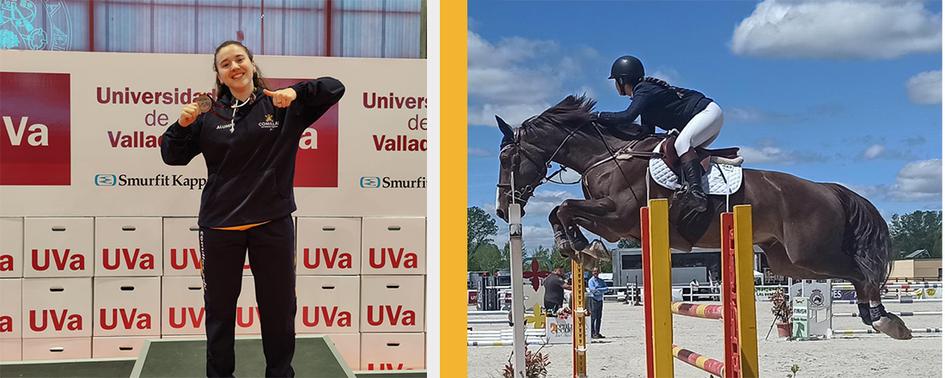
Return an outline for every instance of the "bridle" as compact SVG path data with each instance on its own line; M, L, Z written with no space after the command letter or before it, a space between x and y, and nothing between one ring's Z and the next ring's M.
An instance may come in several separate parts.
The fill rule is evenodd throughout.
M522 147L522 135L527 129L527 124L537 116L523 122L523 127L515 130L514 139L503 147L503 151L507 148L513 148L511 173L508 184L499 183L497 187L510 195L513 203L520 202L525 203L534 193L538 186L546 182L556 182L551 179L566 168L560 168L549 176L547 172L556 156L573 136L579 130L587 124L593 125L595 122L585 122L572 129L551 155L542 165L537 162L541 159L536 159L529 155L526 149ZM537 182L526 185L520 189L516 188L514 180L514 173L519 171L522 155L535 165L541 167L542 171ZM611 161L615 163L623 179L628 185L635 199L638 194L632 189L632 184L623 169L617 161L616 153L606 142L600 130L595 128L602 144L606 147L610 156L594 164L583 173L581 181L583 186L587 185L585 178L589 171ZM648 151L634 151L633 147L644 139L643 138L632 141L628 144L630 155L636 158L652 158L661 154Z
M503 149L509 148L513 148L511 172L508 184L499 183L497 186L500 190L503 189L510 195L513 203L518 202L525 203L534 194L534 190L539 186L546 182L555 182L551 179L559 173L566 169L562 167L548 176L547 173L555 157L580 128L584 127L583 123L572 129L551 155L544 163L539 163L540 159L536 159L529 155L526 150L522 145L521 137L527 129L526 124L536 117L533 117L523 122L523 126L515 131L514 140L506 145ZM526 185L520 189L516 188L514 180L514 173L519 171L521 160L521 156L523 156L542 171L537 182Z

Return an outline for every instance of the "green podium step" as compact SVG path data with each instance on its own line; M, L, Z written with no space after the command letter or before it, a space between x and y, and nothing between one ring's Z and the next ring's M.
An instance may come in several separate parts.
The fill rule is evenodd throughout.
M202 339L185 339L181 340L155 339L146 342L138 359L96 359L10 362L0 363L0 377L204 377L206 360L206 341ZM352 371L344 362L329 339L319 336L297 336L293 366L297 377L352 378L426 378L426 371ZM264 377L265 363L261 340L257 338L237 338L235 348L237 365L235 373L236 377Z
M192 377L205 375L206 361L206 341L201 339L185 340L168 340L164 339L147 341L130 377ZM355 378L354 374L343 362L330 340L320 336L297 337L293 366L298 377L324 377ZM235 345L236 361L235 377L263 377L265 373L265 361L261 339L257 338L238 338Z

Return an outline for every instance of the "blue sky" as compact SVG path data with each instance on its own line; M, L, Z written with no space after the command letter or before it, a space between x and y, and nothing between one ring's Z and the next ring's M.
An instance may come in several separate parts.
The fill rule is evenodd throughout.
M941 209L942 106L941 101L941 3L906 1L720 1L656 2L474 1L469 4L469 169L468 204L494 212L500 135L492 116L496 113L515 126L572 93L585 93L598 100L598 110L623 110L630 101L617 95L607 76L613 59L629 53L643 60L648 73L680 86L700 90L720 104L725 114L725 124L713 147L741 146L746 167L782 171L815 181L840 182L870 199L886 217L918 210ZM552 236L546 217L551 208L567 198L582 198L579 187L544 184L529 203L524 232L529 247L551 246ZM497 243L506 241L500 232Z

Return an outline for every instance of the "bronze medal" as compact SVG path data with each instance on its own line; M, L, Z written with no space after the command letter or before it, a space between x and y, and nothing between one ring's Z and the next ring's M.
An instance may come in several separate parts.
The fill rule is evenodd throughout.
M203 93L197 96L194 101L198 106L200 112L203 113L210 111L213 101L208 94Z

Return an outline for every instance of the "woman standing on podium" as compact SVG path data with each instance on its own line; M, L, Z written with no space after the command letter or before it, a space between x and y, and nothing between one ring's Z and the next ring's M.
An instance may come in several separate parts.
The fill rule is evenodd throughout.
M162 159L168 165L187 165L197 154L203 154L208 169L208 179L202 193L198 220L206 320L208 377L233 376L235 368L234 348L236 305L240 292L244 260L247 250L254 279L260 318L267 377L293 377L291 362L294 354L296 302L295 287L295 229L291 215L296 209L293 191L295 160L299 141L304 130L341 99L346 89L338 80L328 77L298 83L290 87L273 91L269 89L248 48L237 41L226 41L215 50L213 67L216 74L216 101L204 95L182 108L179 120L167 129L161 141Z

